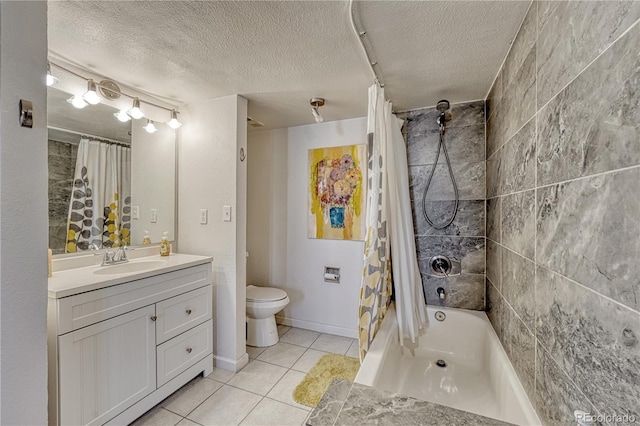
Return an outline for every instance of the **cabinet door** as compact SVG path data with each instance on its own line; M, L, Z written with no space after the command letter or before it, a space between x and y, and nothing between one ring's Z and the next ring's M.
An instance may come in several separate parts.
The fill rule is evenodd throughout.
M103 424L156 389L155 323L152 319L155 314L155 306L151 305L64 335L59 337L59 364L60 378L59 401L60 425L70 425Z

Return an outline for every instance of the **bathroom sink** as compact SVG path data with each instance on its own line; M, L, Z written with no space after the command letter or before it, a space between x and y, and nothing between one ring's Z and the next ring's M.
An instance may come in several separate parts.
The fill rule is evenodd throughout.
M128 273L137 272L154 269L154 268L159 267L167 263L162 260L145 260L143 261L136 261L110 266L105 266L93 271L94 274L103 275L121 274Z

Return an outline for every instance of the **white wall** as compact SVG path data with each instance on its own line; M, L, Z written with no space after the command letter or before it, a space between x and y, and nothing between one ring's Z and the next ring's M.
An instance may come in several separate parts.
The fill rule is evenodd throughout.
M43 425L47 423L47 369L46 326L47 294L47 168L46 92L45 80L47 51L47 2L0 2L0 250L0 424ZM33 129L19 127L18 106L20 99L31 100L34 106L35 118Z
M250 254L248 265L249 284L270 285L285 289L292 301L278 317L279 322L304 328L357 338L357 312L362 271L364 243L359 241L307 239L307 207L309 181L308 166L308 149L366 143L366 117L257 133L250 136L249 196L248 243ZM339 284L325 283L323 277L324 265L341 267L341 280ZM285 145L287 170L286 177L282 174ZM285 179L287 189L285 194L282 190ZM286 236L281 232L286 226ZM286 216L282 211L286 204ZM257 153L260 160L255 159Z
M149 230L152 243L160 243L164 231L169 231L169 240L174 240L176 187L176 131L161 123L157 125L158 131L152 134L143 129L146 124L146 120L132 120L131 169L131 184L132 206L139 206L139 219L132 218L131 222L132 226L131 245L141 245L145 230ZM157 223L151 223L151 209L157 209Z
M287 239L287 207L288 129L280 129L255 133L249 135L248 175L247 210L247 248L250 256L247 262L247 283L266 286L285 287L287 267L286 259Z
M246 163L241 163L238 157L239 148L246 147L247 100L235 95L190 104L181 110L184 124L179 133L178 176L178 243L180 252L213 256L214 298L214 352L217 367L233 370L241 369L248 361L245 344L246 283L244 270L246 261L245 254L246 217L240 212L245 209L246 185ZM223 206L231 206L232 222L222 222ZM208 225L200 224L200 209L209 209Z

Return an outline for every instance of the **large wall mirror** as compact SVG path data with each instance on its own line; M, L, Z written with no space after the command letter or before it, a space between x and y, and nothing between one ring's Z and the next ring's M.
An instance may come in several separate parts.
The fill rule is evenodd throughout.
M149 232L152 243L159 243L164 232L168 230L170 241L175 239L175 210L176 188L175 184L176 144L176 131L161 123L157 124L157 132L149 133L143 128L147 123L146 119L121 122L113 115L119 111L107 101L80 109L67 102L73 94L55 87L48 87L48 103L49 245L54 254L75 253L98 248L113 248L124 244L133 246L142 244L145 231Z

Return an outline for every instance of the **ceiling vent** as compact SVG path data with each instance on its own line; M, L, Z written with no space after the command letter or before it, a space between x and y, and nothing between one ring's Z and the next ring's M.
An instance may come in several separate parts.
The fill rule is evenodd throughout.
M247 122L249 126L256 128L263 127L264 125L264 124L258 121L251 118L252 117L247 117Z

